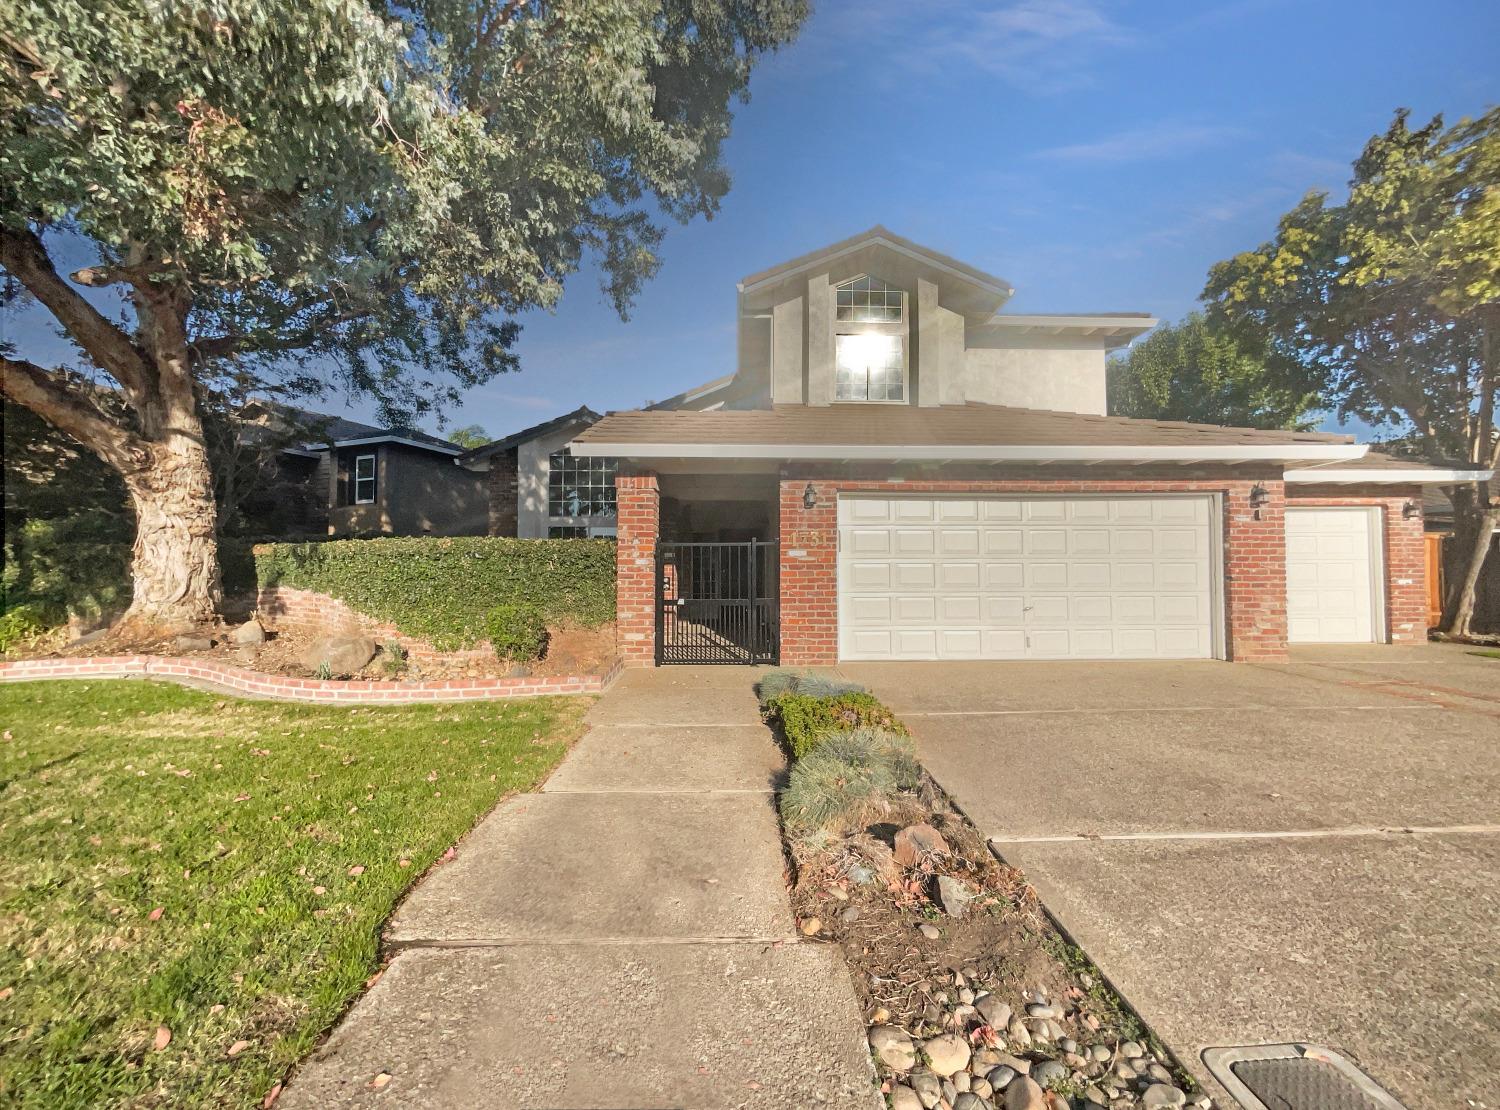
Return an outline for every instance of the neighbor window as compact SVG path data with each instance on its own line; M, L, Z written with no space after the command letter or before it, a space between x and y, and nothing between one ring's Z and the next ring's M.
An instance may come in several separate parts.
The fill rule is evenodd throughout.
M850 401L902 401L905 396L904 343L902 337L872 333L837 336L837 362L834 399Z
M365 454L354 457L353 482L353 503L358 504L373 504L376 498L376 454Z
M574 538L598 532L606 524L612 527L616 512L616 484L617 460L611 458L575 457L565 448L549 456L548 499L549 534L556 538Z

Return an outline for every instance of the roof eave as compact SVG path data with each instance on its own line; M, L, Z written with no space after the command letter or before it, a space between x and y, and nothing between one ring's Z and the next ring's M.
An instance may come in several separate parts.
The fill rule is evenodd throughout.
M1457 483L1490 481L1495 472L1491 470L1463 470L1426 467L1398 468L1394 467L1325 469L1310 467L1287 471L1285 481L1290 484L1376 484L1405 485L1420 484L1445 485Z
M1362 458L1369 448L1363 444L1298 443L1251 445L1158 446L1154 445L939 445L823 444L627 443L596 438L574 442L574 455L639 459L681 459L718 458L808 460L1058 463L1075 462L1169 463L1326 462L1347 461Z
M880 245L1007 299L1014 295L1014 287L1006 280L979 271L961 267L943 256L902 242L886 229L878 227L868 232L851 238L824 250L748 276L736 284L739 294L750 294L777 284L796 274L825 265L831 261L872 245Z

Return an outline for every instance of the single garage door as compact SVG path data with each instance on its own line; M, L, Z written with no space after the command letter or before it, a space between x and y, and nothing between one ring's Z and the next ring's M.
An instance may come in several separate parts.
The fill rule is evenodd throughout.
M885 497L848 495L839 502L839 609L841 658L852 660L1079 658L1206 658L1215 655L1215 556L1212 527L1214 500L1207 496L1032 498Z
M1379 532L1375 509L1363 507L1342 508L1289 508L1286 512L1288 639L1292 642L1328 643L1373 642L1379 631L1375 573L1379 564L1374 544Z

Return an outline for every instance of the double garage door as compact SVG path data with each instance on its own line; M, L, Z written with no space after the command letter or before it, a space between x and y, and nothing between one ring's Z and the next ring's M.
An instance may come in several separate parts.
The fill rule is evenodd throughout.
M1217 581L1213 497L1201 496L1037 498L847 497L839 502L839 593L840 657L851 660L1073 658L1209 658L1216 654Z

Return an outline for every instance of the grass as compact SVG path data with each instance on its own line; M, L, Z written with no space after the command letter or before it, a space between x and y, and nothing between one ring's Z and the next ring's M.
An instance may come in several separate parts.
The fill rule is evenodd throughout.
M580 728L583 699L540 699L503 705L337 708L229 699L173 686L130 682L21 683L0 690L0 1104L28 1107L255 1105L335 1020L378 966L380 928L407 887L503 796L533 788L559 760Z
M1467 652L1468 655L1485 658L1496 659L1500 659L1500 650L1488 649L1484 650L1476 650Z

